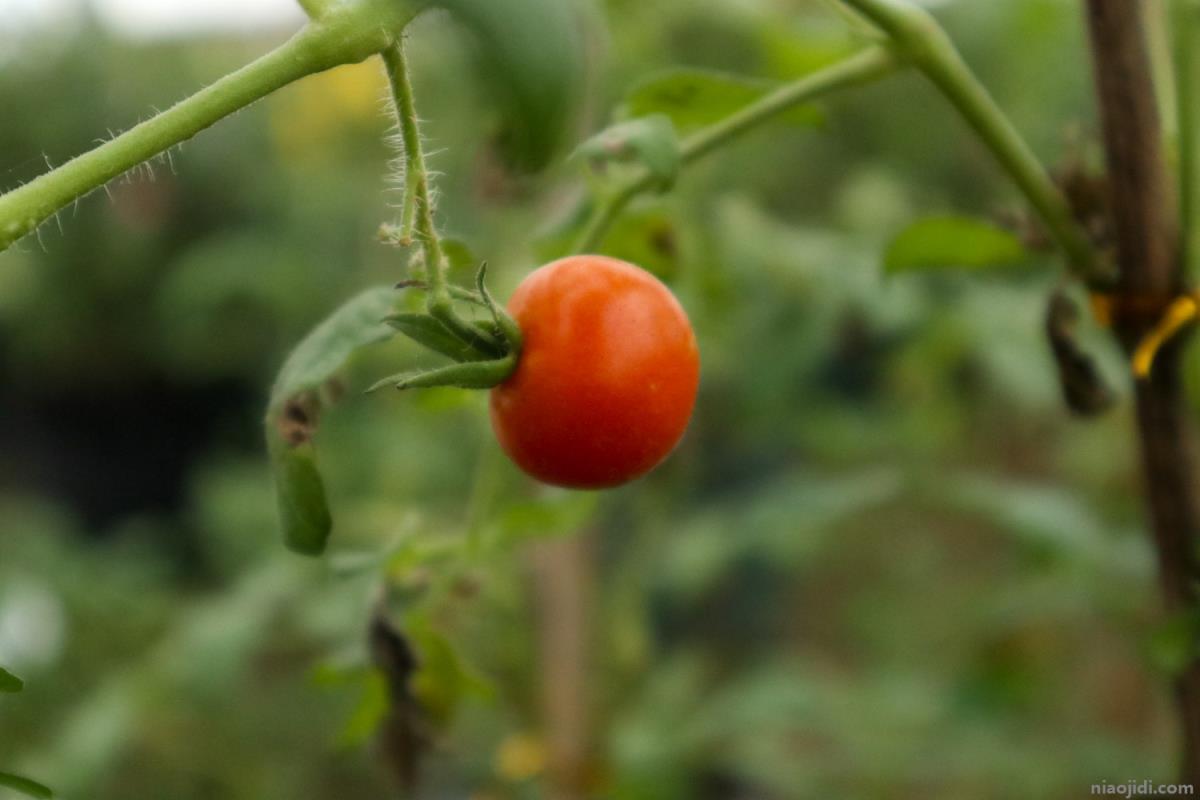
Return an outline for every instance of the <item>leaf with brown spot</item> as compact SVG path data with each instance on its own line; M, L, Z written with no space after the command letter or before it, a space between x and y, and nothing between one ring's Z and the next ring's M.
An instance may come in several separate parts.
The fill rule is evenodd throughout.
M392 309L395 293L392 288L375 288L367 291L350 300L314 329L295 349L283 365L273 389L266 419L266 434L276 488L277 501L285 542L290 549L308 555L317 555L323 552L332 529L332 520L322 479L317 466L313 443L322 409L341 395L341 385L336 375L359 349L391 337L392 331L382 320Z

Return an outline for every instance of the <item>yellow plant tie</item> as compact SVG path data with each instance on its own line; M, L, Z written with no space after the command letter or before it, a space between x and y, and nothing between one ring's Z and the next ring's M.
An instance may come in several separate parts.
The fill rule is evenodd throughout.
M1194 294L1180 296L1172 301L1159 321L1140 341L1131 358L1132 370L1138 379L1146 379L1150 375L1154 360L1162 347L1182 329L1196 318L1200 311L1200 307Z

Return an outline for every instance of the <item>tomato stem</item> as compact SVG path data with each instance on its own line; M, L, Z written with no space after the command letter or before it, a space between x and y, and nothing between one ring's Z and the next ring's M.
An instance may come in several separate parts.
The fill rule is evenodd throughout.
M434 221L429 174L426 168L414 96L402 37L381 52L391 88L395 111L404 147L406 186L412 197L406 199L406 209L411 202L415 236L420 242L424 257L427 284L427 309L429 314L440 322L455 336L467 343L484 350L503 349L497 338L461 319L455 311L445 275L445 261L438 232Z
M449 302L440 240L434 221L428 173L426 169L414 97L402 39L382 52L395 106L395 110L403 144L405 162L406 206L412 202L413 228L424 252L430 302Z

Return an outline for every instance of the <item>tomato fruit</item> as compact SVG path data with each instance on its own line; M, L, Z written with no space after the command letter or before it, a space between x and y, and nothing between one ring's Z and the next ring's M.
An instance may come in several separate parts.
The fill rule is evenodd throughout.
M680 440L691 416L699 380L699 355L695 337L686 313L669 290L651 274L625 261L594 255L577 255L546 264L523 279L507 306L522 332L524 343L516 371L490 393L492 427L505 453L527 473L549 484L574 488L613 487L643 475L664 460Z

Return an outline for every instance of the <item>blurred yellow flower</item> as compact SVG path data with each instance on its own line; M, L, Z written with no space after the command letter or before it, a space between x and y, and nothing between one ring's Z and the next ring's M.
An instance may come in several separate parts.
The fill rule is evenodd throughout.
M310 77L298 85L280 93L273 101L270 118L272 137L276 147L285 158L305 158L317 155L351 128L380 115L380 104L386 86L380 66L373 58L361 63L344 66Z
M495 758L495 769L498 775L507 780L516 782L529 779L541 773L545 767L546 761L545 747L539 738L525 734L512 734L498 746Z

